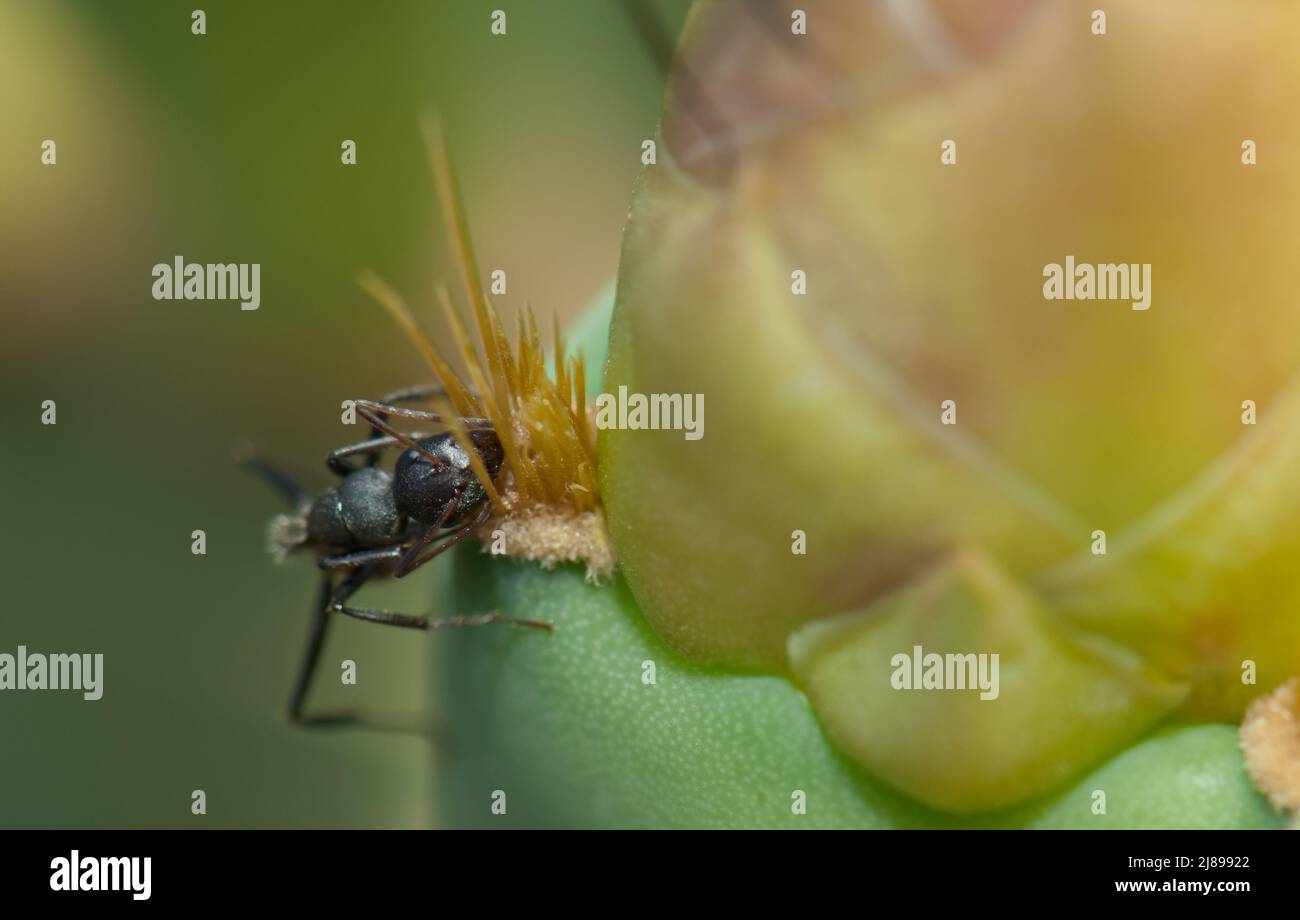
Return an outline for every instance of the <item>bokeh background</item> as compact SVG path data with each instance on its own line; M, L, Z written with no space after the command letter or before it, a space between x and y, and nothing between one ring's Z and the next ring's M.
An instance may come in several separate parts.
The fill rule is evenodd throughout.
M0 406L4 597L0 604L0 651L103 653L104 699L88 703L73 691L0 692L0 827L436 826L436 749L418 736L293 730L282 717L317 582L306 557L275 568L263 550L265 524L278 499L229 460L231 444L247 438L318 486L328 483L323 455L357 433L339 422L339 402L426 379L419 357L353 280L369 267L404 293L438 339L433 285L451 269L418 124L425 113L440 112L448 127L483 271L508 270L507 313L529 302L542 318L570 318L611 282L642 139L654 135L664 78L620 4L601 0L556 3L402 2L31 2L0 0ZM431 677L425 639L356 623L336 624L315 696L319 705L361 703L421 709ZM246 313L233 302L153 301L151 267L179 255L196 262L260 262L262 307ZM435 571L367 592L375 604L426 613ZM684 19L686 0L655 0L651 5L671 35ZM359 685L339 686L338 661L357 661ZM507 10L507 36L489 34L492 9ZM357 141L357 166L340 164L342 140ZM41 165L41 141L56 140L58 165ZM206 790L208 815L190 814L193 789ZM191 10L207 12L207 35L191 35ZM41 402L57 401L57 425L41 425ZM191 531L207 531L207 555L191 554Z

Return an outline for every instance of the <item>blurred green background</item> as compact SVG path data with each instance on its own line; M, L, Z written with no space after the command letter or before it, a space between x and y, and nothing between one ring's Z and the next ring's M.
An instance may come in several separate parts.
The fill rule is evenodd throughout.
M353 282L358 269L372 268L407 296L440 342L432 291L451 268L418 125L423 114L440 111L448 127L483 271L508 270L504 313L529 302L543 319L571 317L612 278L642 139L654 135L664 80L619 4L601 0L392 3L138 2L0 2L0 276L4 523L0 535L6 589L0 619L0 651L103 653L104 699L88 703L73 691L0 692L0 826L436 826L431 774L438 752L415 736L294 730L282 718L317 580L309 558L275 567L263 550L265 522L279 500L229 460L230 445L245 437L320 487L328 482L323 455L357 433L339 422L339 402L428 378L419 356ZM420 710L430 697L426 639L350 622L335 625L314 700ZM260 262L262 307L246 313L233 302L153 301L151 267L180 255L193 262ZM373 604L426 613L435 571L366 592ZM652 6L673 34L685 15L686 0L654 0ZM341 687L336 675L342 658L358 662L358 686ZM489 34L492 9L507 11L507 36ZM342 140L357 141L357 166L340 164ZM57 401L57 426L40 424L42 400ZM58 165L41 165L41 141L56 140ZM191 555L191 531L207 531L207 556ZM206 790L208 815L190 814L193 789ZM191 10L207 12L207 35L191 35Z

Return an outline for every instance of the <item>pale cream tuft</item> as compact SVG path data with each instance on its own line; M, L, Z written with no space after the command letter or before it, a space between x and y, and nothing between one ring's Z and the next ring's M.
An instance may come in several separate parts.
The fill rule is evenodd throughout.
M1274 806L1300 817L1300 679L1294 678L1269 693L1256 699L1247 709L1240 728L1240 737L1248 771L1257 786L1269 799Z
M307 518L310 505L305 505L291 513L279 513L269 520L267 530L267 549L276 564L282 563L291 552L306 543L308 536Z
M544 568L549 569L560 563L586 563L586 579L594 584L612 574L616 565L616 557L601 509L579 511L568 505L530 505L511 500L518 498L508 485L502 495L513 509L491 521L476 534L487 549L494 545L494 532L499 530L507 556L539 563Z

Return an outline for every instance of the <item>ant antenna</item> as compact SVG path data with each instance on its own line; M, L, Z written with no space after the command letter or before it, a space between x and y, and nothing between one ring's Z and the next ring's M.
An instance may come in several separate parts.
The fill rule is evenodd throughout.
M389 425L378 416L363 406L357 405L358 413L375 428L387 435L393 437L405 447L418 453L436 467L443 465L444 461L434 455L410 437Z

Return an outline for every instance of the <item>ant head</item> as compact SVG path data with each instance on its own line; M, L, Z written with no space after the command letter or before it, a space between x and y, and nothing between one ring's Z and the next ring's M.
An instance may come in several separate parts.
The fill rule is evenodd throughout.
M393 492L398 512L421 524L431 525L442 521L446 528L460 523L479 508L487 495L471 468L469 458L452 433L448 432L418 442L424 453L413 449L404 450L395 465ZM495 432L488 430L472 430L468 434L490 477L496 479L504 461L504 452Z

